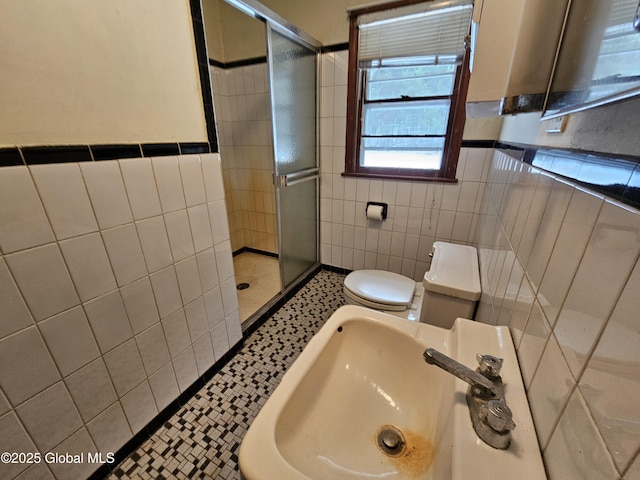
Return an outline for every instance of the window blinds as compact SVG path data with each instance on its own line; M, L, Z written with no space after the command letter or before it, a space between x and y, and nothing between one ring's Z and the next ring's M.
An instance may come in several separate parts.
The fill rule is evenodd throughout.
M469 31L473 5L469 2L433 1L374 13L364 14L358 17L359 38L359 61L365 64L384 59L393 58L431 56L436 57L441 56L454 58L460 63L465 49L465 37Z

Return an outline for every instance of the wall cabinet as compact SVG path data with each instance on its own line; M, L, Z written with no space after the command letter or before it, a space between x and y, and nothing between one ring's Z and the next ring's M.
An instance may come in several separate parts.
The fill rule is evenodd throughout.
M474 20L477 24L472 46L473 64L467 99L467 114L471 117L502 115L542 110L552 71L565 18L568 0L485 0L476 2L474 9Z
M640 94L640 5L638 0L573 0L570 5L543 118L548 118L602 105L632 97Z

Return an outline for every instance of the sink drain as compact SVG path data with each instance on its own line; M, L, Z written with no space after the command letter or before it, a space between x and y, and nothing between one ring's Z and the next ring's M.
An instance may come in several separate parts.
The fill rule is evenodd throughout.
M378 431L376 437L378 446L383 453L390 456L400 456L404 451L406 442L400 430L396 427L392 425L383 425Z
M236 290L242 290L246 289L250 287L250 284L248 283L239 283L236 288L238 289Z

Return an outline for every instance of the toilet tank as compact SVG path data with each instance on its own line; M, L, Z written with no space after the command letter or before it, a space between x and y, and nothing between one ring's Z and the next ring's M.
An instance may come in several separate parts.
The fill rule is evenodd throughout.
M449 329L457 317L473 319L478 301L481 295L481 290L477 251L475 247L448 243L439 241L433 243L433 256L430 270L424 274L423 284L425 289L421 314L421 321L427 323Z

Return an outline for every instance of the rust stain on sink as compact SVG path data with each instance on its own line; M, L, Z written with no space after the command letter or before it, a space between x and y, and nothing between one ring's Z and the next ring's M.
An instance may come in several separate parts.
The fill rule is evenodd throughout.
M434 452L433 444L422 436L414 432L406 430L402 432L404 437L405 443L404 451L401 455L393 457L389 457L389 462L400 472L412 477L423 475L429 468L433 460Z

